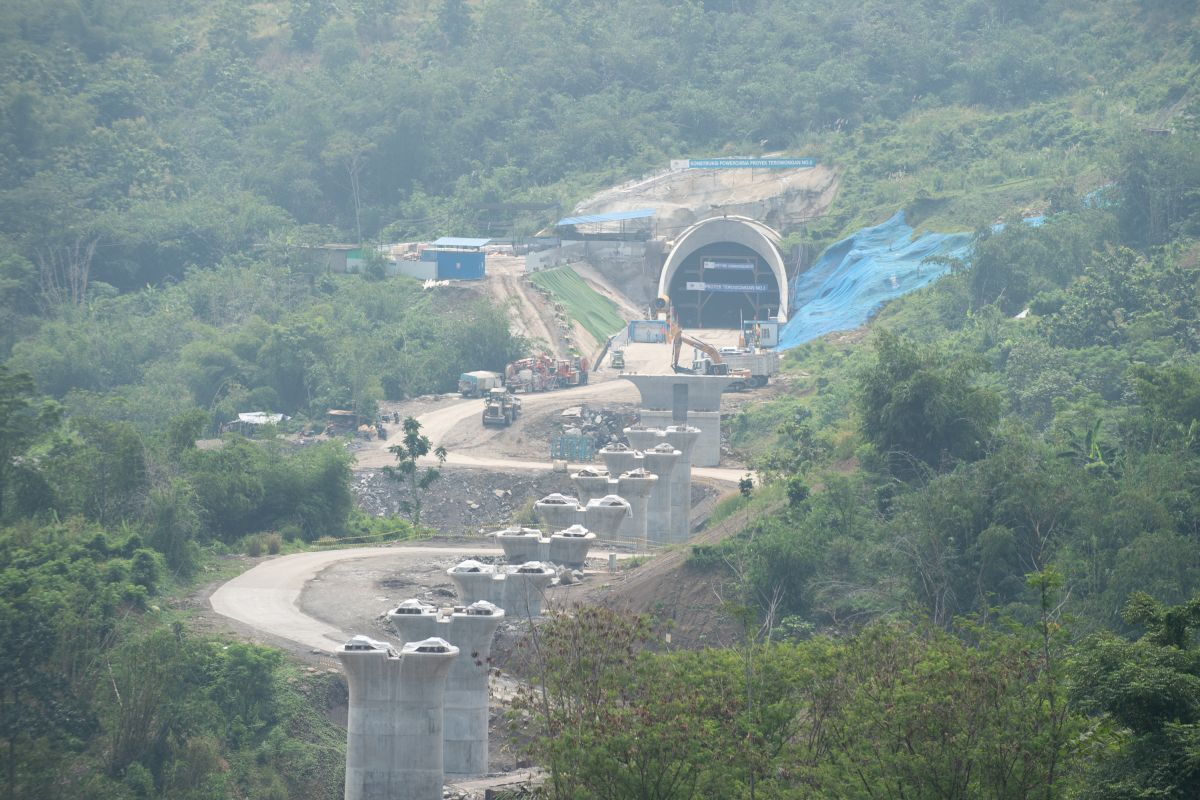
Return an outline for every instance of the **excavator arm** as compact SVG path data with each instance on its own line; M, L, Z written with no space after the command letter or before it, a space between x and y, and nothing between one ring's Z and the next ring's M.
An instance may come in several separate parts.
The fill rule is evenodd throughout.
M682 330L673 323L671 329L672 341L672 370L677 373L693 373L693 369L680 366L679 361L682 347L685 343L702 352L707 356L713 365L722 364L722 359L716 348L707 343L684 334Z
M722 359L717 349L711 345L700 340L681 334L680 339L681 344L686 343L706 354L714 365L722 363Z

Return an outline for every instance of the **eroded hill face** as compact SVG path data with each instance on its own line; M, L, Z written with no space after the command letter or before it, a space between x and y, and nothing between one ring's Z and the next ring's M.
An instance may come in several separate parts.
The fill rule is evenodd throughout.
M665 172L603 191L576 206L575 215L608 213L646 208L655 208L655 230L657 235L669 240L699 220L721 215L739 215L758 220L785 234L800 222L823 215L835 199L839 184L839 173L831 168L819 165L809 169L688 169Z

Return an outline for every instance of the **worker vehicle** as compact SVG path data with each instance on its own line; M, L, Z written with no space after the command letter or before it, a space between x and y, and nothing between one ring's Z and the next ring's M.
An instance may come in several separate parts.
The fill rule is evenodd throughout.
M743 391L750 387L754 378L749 370L744 368L732 368L726 363L721 353L712 345L687 335L677 325L672 325L672 369L676 374L716 375L736 378L727 388L732 391ZM693 358L692 367L683 367L679 363L682 346L686 343L702 354Z
M769 381L770 377L779 372L779 354L775 351L752 348L722 348L719 352L722 360L730 369L745 370L749 372L750 376L749 386L754 388L766 385Z
M482 416L482 425L487 426L500 426L507 427L519 416L521 409L521 400L503 387L490 389L485 398L485 404Z
M483 371L461 373L458 383L458 389L462 397L467 398L481 397L491 389L503 386L503 376L495 372Z
M512 392L541 392L569 386L582 385L588 382L589 364L587 358L577 357L566 359L556 359L544 354L538 354L509 363L505 371L505 384Z

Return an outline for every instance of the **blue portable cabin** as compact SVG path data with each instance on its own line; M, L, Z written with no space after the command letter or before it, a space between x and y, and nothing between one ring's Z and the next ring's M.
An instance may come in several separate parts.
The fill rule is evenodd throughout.
M436 263L436 280L482 280L485 274L485 255L482 249L491 239L452 237L441 237L423 251L421 257L423 261L430 261Z

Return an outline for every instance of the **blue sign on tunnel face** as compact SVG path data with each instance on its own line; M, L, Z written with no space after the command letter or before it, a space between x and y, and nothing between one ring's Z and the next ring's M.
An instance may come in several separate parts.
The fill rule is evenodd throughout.
M804 157L800 158L761 158L739 159L732 158L716 159L688 159L688 168L782 168L786 169L799 168L811 168L816 166L816 159L811 157Z

